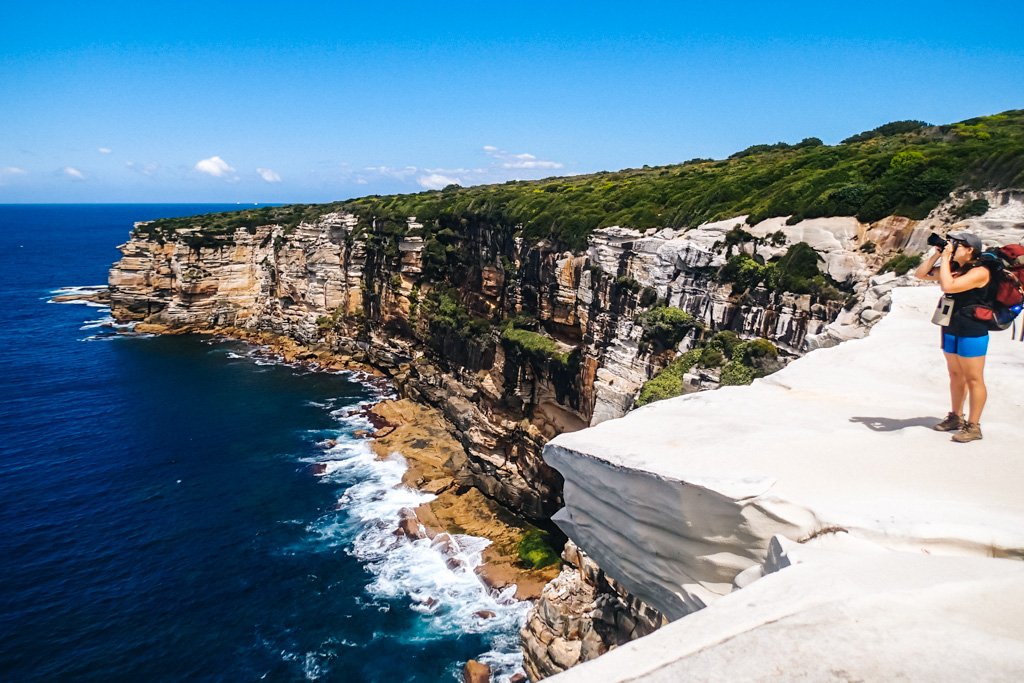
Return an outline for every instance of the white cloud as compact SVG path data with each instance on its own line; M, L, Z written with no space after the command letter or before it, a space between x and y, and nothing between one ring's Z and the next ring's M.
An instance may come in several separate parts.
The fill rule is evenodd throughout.
M8 178L27 174L26 170L19 167L11 166L6 167L0 167L0 185L4 185Z
M140 164L133 161L126 161L125 166L129 169L145 176L152 176L158 171L159 165L153 162L144 164Z
M539 177L543 171L562 169L565 164L555 161L538 159L535 155L528 153L511 153L492 145L481 147L490 163L476 167L439 167L406 165L402 167L384 166L368 166L350 177L352 181L359 185L371 184L383 178L395 180L427 189L441 189L450 184L469 186L485 183L503 182L511 178L528 177Z
M269 183L274 183L281 182L281 178L279 174L272 170L267 168L257 168L257 173L261 176L263 180Z
M539 160L535 155L527 153L510 153L490 145L487 145L482 148L486 154L500 162L499 167L506 169L526 169L530 170L545 169L555 170L563 168L564 164L560 162L545 160Z
M442 189L446 186L452 184L461 184L459 178L447 176L439 173L432 173L425 176L422 176L417 179L419 185L427 189Z
M200 172L211 176L220 178L225 177L230 178L235 177L235 169L220 157L215 155L209 158L200 160L195 164L194 169Z
M364 168L364 170L373 173L403 181L408 179L418 173L419 169L415 166L407 166L399 168L386 166L370 166Z
M474 170L463 168L424 168L423 171L428 174L433 174L435 173L447 175L458 175L482 173L486 169L472 169Z
M111 149L107 147L100 147L96 150L101 154L107 155L112 153Z
M79 169L69 166L65 166L62 170L63 173L69 177L75 180L84 180L85 176Z

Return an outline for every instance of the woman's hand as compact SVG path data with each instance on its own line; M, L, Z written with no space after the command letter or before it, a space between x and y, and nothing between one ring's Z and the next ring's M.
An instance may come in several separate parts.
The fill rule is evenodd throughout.
M945 262L950 261L955 250L955 243L951 240L946 242L946 244L942 251L941 255L941 259Z
M941 251L936 247L932 246L916 270L914 274L916 278L927 281L938 281L938 274L932 271L936 268L941 256Z

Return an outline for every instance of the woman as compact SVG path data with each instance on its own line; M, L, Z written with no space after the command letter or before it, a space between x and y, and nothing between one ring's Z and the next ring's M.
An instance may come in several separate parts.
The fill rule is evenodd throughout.
M954 232L947 235L948 241L941 253L935 249L914 273L919 279L938 281L943 292L953 300L953 309L948 324L942 327L942 348L945 356L950 382L951 410L945 419L933 428L939 431L956 431L951 440L961 443L982 439L980 420L987 396L983 373L988 344L988 328L964 313L965 307L986 302L991 275L988 269L976 262L983 249L981 240L974 233ZM964 402L969 395L969 414L966 421L963 416ZM964 265L955 273L951 261ZM939 262L938 274L933 272L936 261Z

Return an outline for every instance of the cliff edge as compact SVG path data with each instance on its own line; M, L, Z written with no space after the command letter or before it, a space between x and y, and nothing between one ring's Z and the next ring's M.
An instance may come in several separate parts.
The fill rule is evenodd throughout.
M1024 400L1019 389L1024 381L1024 345L1005 332L993 334L986 371L990 399L983 418L985 440L967 445L952 443L947 435L929 429L947 411L947 378L935 328L928 321L938 295L935 286L893 291L893 310L864 338L813 352L748 387L732 387L657 402L614 420L551 440L543 457L564 476L565 508L554 517L566 533L614 579L675 622L651 637L674 642L672 662L703 653L683 667L694 681L728 660L686 642L726 610L749 615L764 630L778 618L759 596L787 590L807 595L792 623L841 623L855 640L863 629L897 630L899 619L928 621L959 601L977 600L948 631L977 634L1013 622L1013 649L1002 660L982 657L988 664L1020 670L1023 630L1024 564L994 558L1024 559L1024 458L1018 446L1024 436ZM638 675L637 667L615 668L623 654L614 653L563 675L627 681ZM827 659L808 658L802 663L769 657L789 674L822 666ZM900 618L868 617L870 597L904 613ZM751 636L782 649L795 632L774 624L771 637ZM794 549L800 557L814 556L814 569L785 568ZM913 641L935 660L955 656L921 640ZM886 571L862 577L874 565L887 567ZM645 647L646 637L620 649ZM904 589L898 601L881 597ZM713 603L713 608L680 619ZM835 625L836 640L845 629ZM856 675L878 676L867 669Z

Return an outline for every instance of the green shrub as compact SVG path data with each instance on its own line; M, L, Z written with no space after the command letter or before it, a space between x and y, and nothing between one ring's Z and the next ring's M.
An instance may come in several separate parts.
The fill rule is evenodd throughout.
M720 375L720 382L722 386L739 385L749 385L753 380L755 376L753 370L737 360L733 360L725 364L722 368Z
M716 333L708 340L706 346L718 348L726 355L731 358L737 345L741 344L741 338L735 332L728 330L724 330Z
M740 286L743 290L750 290L764 283L768 288L772 288L771 276L774 271L774 266L760 263L744 252L729 258L718 274L718 279L722 282L730 282Z
M683 375L691 370L700 357L702 351L698 349L689 351L674 359L662 370L643 385L634 403L634 407L639 407L655 401L678 396L685 393L685 385L683 381Z
M499 259L502 266L502 269L508 277L513 277L518 273L518 269L514 262L505 255L503 253Z
M818 262L822 259L815 250L806 243L800 242L790 246L786 253L776 261L765 264L760 263L745 253L738 254L730 258L719 272L718 279L723 282L733 282L741 289L750 290L762 284L769 291L813 294L826 299L839 300L842 296L835 283L818 269Z
M750 232L743 229L741 225L737 224L724 235L724 245L728 248L756 240Z
M641 291L641 286L639 282L632 278L627 276L617 276L613 282L613 287L618 290L623 291L628 291L634 293Z
M491 326L488 320L472 316L458 298L458 291L451 289L439 288L430 291L422 311L432 328L448 329L466 341L477 341L489 331Z
M981 122L973 124L969 124L966 122L953 125L954 133L960 138L968 139L987 140L991 138L991 133L986 125Z
M721 367L725 361L725 355L723 350L719 347L710 345L705 347L701 350L700 361L700 365L705 368L714 368Z
M673 348L693 329L702 327L701 323L688 313L676 307L661 306L647 311L638 316L637 322L643 330L640 343L647 344L653 343L661 349Z
M426 239L421 255L421 280L427 282L437 282L444 281L450 273L451 266L458 262L458 247L450 242L454 239L451 235L451 231L441 231L437 234L431 235ZM441 233L446 233L445 237L449 242L448 244L439 237Z
M536 330L539 326L539 321L535 318L531 316L523 314L516 314L506 319L504 323L504 327L509 327L530 330Z
M739 360L745 364L751 365L760 359L774 359L778 357L778 349L770 340L763 338L756 338L736 344L730 354L731 357Z
M539 362L553 361L563 366L568 365L571 353L560 351L556 341L540 333L508 325L502 333L502 340L509 346L516 349L519 353L527 357Z
M962 219L972 217L984 215L990 208L989 202L983 198L980 198L965 202L958 206L954 211L955 216Z
M763 338L758 338L739 342L732 351L730 363L738 363L750 370L751 378L763 377L781 368L783 364L779 359L779 353L777 348L770 340ZM736 370L731 370L732 375L729 383L750 383L733 381L737 377Z
M890 162L890 167L894 169L903 169L914 168L925 164L925 157L923 153L917 150L904 150L894 155Z
M903 275L919 266L922 258L920 254L907 255L901 252L890 259L883 265L879 272L882 273L891 271L899 275Z
M840 144L850 144L867 141L878 137L893 136L914 132L929 125L925 121L911 120L903 120L888 123L871 130L854 135L842 140Z
M729 156L728 159L737 159L750 156L763 154L769 152L792 149L793 146L784 142L779 142L771 144L761 144L753 145Z
M880 220L888 215L889 208L890 204L885 197L879 194L871 194L865 201L858 210L856 214L857 219L864 223L871 223Z
M518 545L518 553L521 562L530 569L540 569L558 563L560 559L560 555L550 544L548 540L548 533L539 529L529 529L522 537Z

